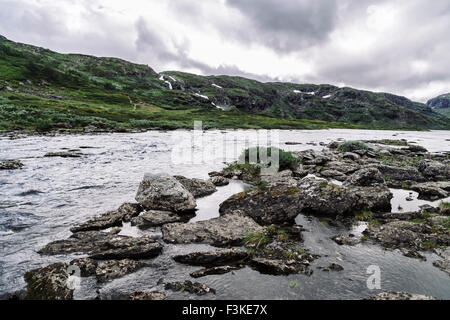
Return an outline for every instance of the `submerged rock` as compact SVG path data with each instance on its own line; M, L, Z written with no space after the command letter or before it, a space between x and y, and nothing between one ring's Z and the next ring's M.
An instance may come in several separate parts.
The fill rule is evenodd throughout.
M90 231L86 232L79 232L64 240L59 240L48 244L42 249L37 252L46 255L66 254L68 253L79 252L88 254L90 258L103 260L108 259L148 259L159 255L162 250L162 245L149 236L137 238L96 231Z
M216 266L228 264L241 261L246 259L249 255L246 250L238 249L227 249L225 250L220 250L204 252L197 252L181 255L174 256L173 259L178 262L191 265L202 266Z
M182 211L189 211L195 209L196 205L196 202L193 195L176 179L166 174L145 174L143 180L140 184L136 197L136 199L144 208L154 210L161 210L181 212Z
M179 213L167 211L149 210L132 219L131 220L131 225L136 226L141 229L148 229L148 228L161 226L168 223L181 222L187 222L196 215L195 214L185 213Z
M71 158L79 158L83 156L83 153L82 153L78 151L62 151L60 152L50 152L45 154L44 157L54 157Z
M237 265L225 265L207 268L201 269L190 273L190 276L194 278L198 278L210 275L218 275L227 273L236 270L243 268L244 266L243 264L239 264Z
M211 181L209 180L195 179L197 178L190 179L183 176L174 176L174 178L178 180L195 198L202 197L209 195L217 191L215 184Z
M258 258L252 258L250 262L251 266L257 270L261 273L265 274L278 275L284 275L296 273L302 273L308 275L310 275L314 272L309 268L309 264L302 263L297 261L293 259L289 260L274 259L270 259L257 257Z
M212 293L215 294L216 290L207 286L208 285L197 282L194 282L194 283L189 280L187 280L183 282L177 282L169 283L165 284L165 290L170 290L180 292L186 292L198 295L199 296L204 295L208 293Z
M69 288L69 282L68 265L65 263L55 263L46 267L32 270L25 273L24 277L27 284L27 299L36 300L69 300L73 299L73 289Z
M141 205L132 203L125 203L116 210L114 211L110 211L98 217L92 219L78 226L73 227L69 230L72 232L89 231L106 229L111 227L122 226L122 222L127 222L133 217L137 215L144 210Z
M252 232L261 232L265 230L252 219L241 212L237 211L223 216L205 221L201 221L187 224L181 223L177 223L167 224L162 227L162 232L164 241L170 243L208 243L216 246L241 245L247 233Z
M436 298L429 296L417 294L412 294L404 292L394 292L390 291L392 292L383 292L379 294L367 298L367 300L436 300Z
M18 160L5 160L0 162L0 170L14 170L22 168L24 166L23 163Z

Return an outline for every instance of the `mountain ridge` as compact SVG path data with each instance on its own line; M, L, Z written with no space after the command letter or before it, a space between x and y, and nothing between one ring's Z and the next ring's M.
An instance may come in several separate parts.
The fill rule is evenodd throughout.
M208 128L322 128L333 127L397 129L450 129L445 117L437 113L429 106L389 93L378 93L346 87L342 88L331 85L301 84L281 82L262 82L237 76L203 76L177 71L156 72L148 65L132 63L119 58L109 57L98 57L81 54L62 54L46 49L26 44L17 43L0 36L0 129L25 128L33 129L82 127L88 125L104 127L145 128L166 128L170 129L192 127L192 120L203 120ZM41 124L31 120L26 121L12 117L15 113L28 111L40 119Z

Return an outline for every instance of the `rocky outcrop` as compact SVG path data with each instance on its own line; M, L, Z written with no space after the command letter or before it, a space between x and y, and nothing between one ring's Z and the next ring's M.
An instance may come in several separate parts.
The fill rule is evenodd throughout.
M143 209L141 205L133 203L126 203L122 205L115 211L110 211L98 217L92 219L80 225L70 228L71 232L89 231L106 229L111 227L122 226L122 222L128 222L133 217L137 216Z
M196 252L182 255L178 255L173 257L174 260L180 263L192 265L197 266L217 266L239 262L240 262L248 258L249 254L246 250L238 249L232 249L220 250L204 252Z
M302 273L310 276L313 272L309 267L309 263L305 263L299 262L294 259L286 260L261 258L257 257L258 258L252 258L250 262L251 266L257 270L261 273L265 274L278 275L284 275L298 273Z
M159 255L162 249L162 245L155 241L155 239L149 236L137 238L126 236L122 236L109 233L93 231L87 232L79 232L74 234L69 238L65 240L59 240L48 244L42 249L38 251L40 254L49 255L64 254L77 252L89 254L90 258L103 260L110 259L148 259Z
M153 210L149 210L132 219L131 220L131 225L136 226L141 229L147 229L153 227L158 227L168 223L181 222L187 222L196 215L188 212L186 213L179 213L167 211Z
M407 221L394 221L384 224L369 224L369 226L364 232L368 237L378 242L384 246L390 248L405 248L417 250L429 250L439 246L446 246L450 245L450 232L445 227L439 226L433 226L426 222L422 223L418 223Z
M20 169L24 166L22 162L18 160L3 160L5 161L0 161L0 170L15 170Z
M209 195L217 191L215 185L212 181L208 180L196 179L197 178L190 179L183 176L174 176L174 178L178 180L195 198L202 197Z
M207 268L204 268L190 273L190 276L194 278L198 278L210 275L219 275L243 268L245 266L242 264L235 264L233 265L224 265Z
M237 211L226 215L205 221L201 221L187 224L181 223L177 223L167 224L162 227L162 232L164 241L170 243L208 243L219 247L231 245L241 245L247 233L261 231L265 230L252 219L241 212Z
M138 261L127 259L121 260L115 260L99 263L97 268L95 272L98 282L106 282L118 278L123 277L123 276L134 272L143 267L144 265L143 263Z
M357 171L345 180L344 185L350 185L367 187L376 186L385 186L385 181L382 175L378 169L374 168L365 168Z
M410 167L402 167L382 165L376 165L375 167L379 170L384 177L388 185L395 188L400 187L405 183L418 182L425 182L426 179L424 177L416 168Z
M27 299L36 300L71 300L73 297L73 289L69 288L69 282L68 265L65 263L55 263L43 268L35 269L27 272L24 276L27 286Z
M450 163L444 163L427 159L428 160L423 160L418 163L418 169L424 177L428 180L437 181L441 181L450 180Z
M176 179L166 174L146 174L141 182L135 199L146 209L171 211L180 212L193 210L196 206L196 202L193 195Z
M296 187L282 185L271 187L265 190L259 190L238 194L231 197L220 205L220 213L224 215L235 210L242 210L260 224L277 224L287 222L292 223L296 216L300 213L335 216L345 214L351 214L359 210L385 211L390 211L391 207L390 201L393 196L386 185L380 184L370 187L352 186L354 185L339 186L324 180L307 177L298 181Z
M97 267L98 267L98 262L92 259L88 258L81 258L73 260L72 260L69 265L78 267L80 270L80 276L83 277L87 277L95 275Z
M367 300L436 300L436 298L429 296L418 294L412 294L404 292L394 292L390 291L392 292L383 292L379 294L367 298Z

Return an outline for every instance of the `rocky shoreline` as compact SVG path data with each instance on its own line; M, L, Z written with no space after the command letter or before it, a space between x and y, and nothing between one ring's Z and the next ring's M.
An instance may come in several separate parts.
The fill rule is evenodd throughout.
M28 299L73 299L74 289L70 284L68 270L76 270L81 277L95 277L99 285L145 268L149 268L148 261L158 256L171 244L208 244L218 249L172 256L175 262L202 268L188 274L185 282L165 282L165 290L184 291L200 295L215 293L215 289L189 279L232 272L247 266L263 274L277 275L300 274L308 277L316 270L339 273L344 268L336 263L321 267L312 267L313 262L321 256L303 247L303 227L294 222L299 214L324 218L350 226L364 222L368 225L360 238L344 235L333 238L338 245L351 246L357 243L370 243L391 250L400 250L406 257L425 260L422 252L435 252L442 260L433 261L433 265L450 275L450 222L450 210L447 202L442 202L439 207L424 206L417 212L394 212L391 203L393 196L390 187L415 191L423 198L435 201L450 197L450 153L430 153L424 148L399 140L392 141L334 142L322 151L307 150L293 153L299 164L295 169L287 169L270 176L261 176L257 167L233 164L219 172L211 172L209 181L165 174L146 174L140 184L134 203L125 203L116 210L108 212L71 228L72 235L68 238L51 242L38 251L42 255L63 255L71 253L83 254L82 258L54 264L25 273L27 288L22 297ZM249 190L232 196L220 204L220 216L206 221L188 222L194 216L198 198L209 195L228 183L230 179L239 179L255 185ZM144 230L155 228L161 231L161 238L148 235L137 237L119 235L125 222ZM164 299L166 292L140 291L125 295L126 299ZM418 298L412 293L388 293L378 295L372 299ZM101 292L97 298L102 299Z

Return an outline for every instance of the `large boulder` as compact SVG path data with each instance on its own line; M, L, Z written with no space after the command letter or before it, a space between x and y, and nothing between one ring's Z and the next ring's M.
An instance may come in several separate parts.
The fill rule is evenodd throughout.
M379 185L385 185L385 181L382 175L378 169L374 168L365 168L357 171L345 180L344 185L349 185L362 186L369 187Z
M410 189L415 191L419 193L419 199L423 199L433 201L445 198L449 196L450 192L450 182L443 181L445 182L429 182L416 184L410 187Z
M71 300L73 297L73 289L69 288L69 280L68 265L65 263L55 263L43 268L36 269L26 272L24 276L27 286L27 299L36 300Z
M215 184L212 181L208 180L197 179L197 178L190 179L183 176L174 176L174 178L178 180L195 198L202 197L209 195L217 191Z
M167 224L162 227L163 241L170 243L207 243L221 247L231 245L241 245L249 232L263 232L264 228L260 226L252 219L241 212L237 211L227 215L208 220L191 223L177 223Z
M193 195L175 178L166 174L146 174L140 184L136 197L136 199L145 209L162 210L173 211L178 212L195 210L196 202Z

